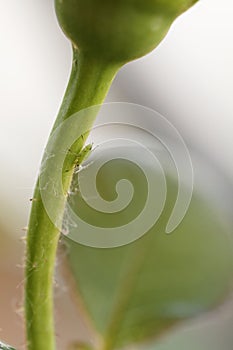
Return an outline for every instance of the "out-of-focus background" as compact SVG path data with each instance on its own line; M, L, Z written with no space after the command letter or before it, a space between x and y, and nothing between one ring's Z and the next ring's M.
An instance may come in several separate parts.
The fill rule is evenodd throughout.
M1 113L0 146L1 177L0 186L0 277L0 339L6 340L19 348L24 348L24 339L21 318L23 274L23 252L24 246L20 239L25 235L23 229L27 224L31 196L43 149L63 95L69 75L71 60L71 51L69 43L59 29L54 13L53 0L23 0L0 1L0 89ZM232 96L233 86L233 0L201 0L192 9L176 20L165 39L153 53L124 67L120 72L115 81L108 97L108 101L124 101L133 102L153 108L165 116L179 131L188 145L199 153L222 174L222 181L227 182L229 196L233 197L232 177L233 173L233 137L233 100ZM162 339L154 350L198 349L203 350L230 350L233 346L233 309L229 304L212 315L208 315L178 328ZM66 333L67 339L72 339L72 324L80 322L72 307L68 293L60 293L58 287L58 313L65 314L71 325L60 322L60 333ZM84 324L80 324L81 333L84 337L87 331Z

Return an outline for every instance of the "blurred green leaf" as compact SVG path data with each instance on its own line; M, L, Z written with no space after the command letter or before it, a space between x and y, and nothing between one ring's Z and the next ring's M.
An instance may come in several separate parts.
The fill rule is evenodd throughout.
M178 322L197 315L214 307L226 297L231 285L233 273L233 259L231 233L220 214L209 202L198 193L194 193L190 208L182 223L171 235L164 234L167 222L174 204L177 188L175 182L169 181L168 186L168 196L165 210L156 225L145 235L140 239L131 244L117 248L101 249L86 247L67 239L68 248L68 263L77 282L78 291L97 330L102 336L105 342L104 349L112 349L158 336L168 328ZM77 210L89 222L103 226L108 225L111 220L123 224L132 214L124 210L136 210L137 215L140 206L138 200L143 208L145 197L143 193L145 189L137 172L125 169L124 178L131 177L135 191L136 202L135 207L129 207L117 214L102 214L100 222L78 194L76 198ZM120 175L120 165L113 162L106 177L100 178L99 189L101 194L105 193L106 199L111 200L113 184Z

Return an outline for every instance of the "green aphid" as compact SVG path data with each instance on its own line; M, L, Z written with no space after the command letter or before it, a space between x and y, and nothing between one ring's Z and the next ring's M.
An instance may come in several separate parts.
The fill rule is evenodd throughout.
M93 144L89 144L87 145L82 149L78 155L75 163L76 167L79 167L89 156L92 150L93 146Z

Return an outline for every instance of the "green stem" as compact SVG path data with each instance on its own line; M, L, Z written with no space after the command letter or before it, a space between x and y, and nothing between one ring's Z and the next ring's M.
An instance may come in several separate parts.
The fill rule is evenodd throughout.
M55 350L55 345L53 307L53 278L55 261L58 242L60 233L48 216L43 204L40 191L39 181L37 181L33 199L29 224L27 240L26 266L25 303L26 328L27 336L27 346L28 350ZM85 108L102 103L118 69L118 66L111 66L79 53L75 48L71 76L64 99L53 129L54 130L65 120L75 113ZM73 176L72 171L67 174L63 184L64 192L68 191ZM72 151L79 153L83 146L84 140L80 138L73 146ZM64 207L57 206L57 215L60 215ZM54 152L58 152L59 143L54 143ZM56 174L52 172L50 176L57 180ZM71 170L74 159L69 159Z

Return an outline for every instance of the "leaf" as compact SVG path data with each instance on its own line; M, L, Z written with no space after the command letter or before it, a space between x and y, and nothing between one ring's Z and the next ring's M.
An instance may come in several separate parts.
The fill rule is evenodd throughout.
M16 350L14 348L10 346L5 344L0 341L0 350Z
M177 187L174 181L170 179L168 185L168 196L165 209L157 224L145 235L140 239L126 246L108 249L101 249L86 247L67 239L68 249L68 263L77 282L77 289L96 328L103 338L105 350L128 345L132 343L144 341L152 337L158 336L165 330L178 322L195 316L214 307L226 297L232 281L233 269L233 261L231 232L225 222L225 218L196 189L187 215L177 229L170 235L165 234L165 228L172 209L177 191ZM74 203L80 216L94 225L104 226L108 227L117 224L123 224L133 217L133 211L137 216L141 206L143 208L146 199L144 193L145 187L140 176L135 169L130 168L119 160L111 163L105 173L99 176L98 190L106 200L114 199L113 184L121 178L124 169L124 178L129 178L135 189L134 200L135 204L116 214L105 214L94 211L87 206L80 195L75 196Z

